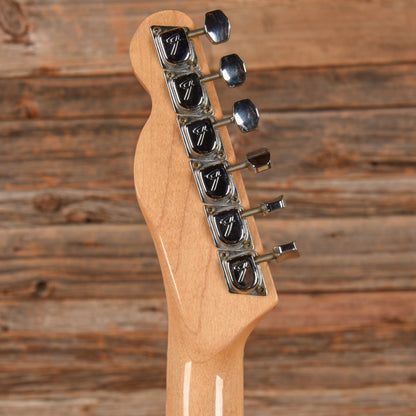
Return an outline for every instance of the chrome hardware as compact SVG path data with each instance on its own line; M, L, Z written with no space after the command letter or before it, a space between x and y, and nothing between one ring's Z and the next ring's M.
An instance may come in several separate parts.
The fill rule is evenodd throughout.
M232 293L262 296L267 296L267 290L265 286L264 280L260 265L256 264L255 260L256 256L255 252L251 250L239 251L224 251L220 250L218 253L226 280L228 290Z
M282 195L275 199L261 204L257 207L246 210L242 212L241 213L241 217L244 218L248 217L253 215L260 214L266 215L275 210L284 208L285 206L285 202L283 198L283 195Z
M206 205L205 209L210 229L217 247L226 249L230 248L244 250L251 249L253 248L253 244L247 221L242 217L241 213L243 212L241 207L237 205L232 206L220 205Z
M201 78L201 82L208 82L222 77L229 87L235 87L240 85L244 83L246 79L246 68L244 63L241 59L237 54L233 54L222 57L220 63L220 69L218 73L207 75Z
M181 71L177 74L173 71L167 71L166 77L170 93L174 103L187 110L195 110L202 106L208 102L207 90L203 87L203 83L215 80L216 79L222 77L229 87L235 87L242 84L246 78L246 69L243 61L237 55L233 54L221 58L220 72L204 76L198 72L183 73Z
M255 263L257 264L268 261L274 260L279 261L284 260L290 258L295 258L300 256L296 246L295 242L291 242L289 243L273 247L272 252L264 255L255 257Z
M235 165L232 165L227 168L227 171L230 173L243 169L248 168L251 172L257 173L262 172L271 168L270 153L268 149L263 148L247 153L247 158L246 160Z
M225 160L226 156L221 139L217 130L214 129L212 123L216 120L212 117L208 117L178 116L178 122L188 155L191 158L200 158L209 159L213 161L218 160Z
M259 113L257 108L250 99L245 99L235 102L233 105L233 114L231 117L218 121L214 123L214 128L218 128L226 125L231 123L235 123L239 127L242 132L247 132L252 130L256 128L258 124L259 118Z
M270 169L270 152L266 149L261 149L248 153L246 160L235 165L229 165L226 161L219 163L206 162L204 163L200 160L195 160L190 163L193 170L200 194L204 202L210 202L215 201L219 202L225 198L229 198L234 193L235 186L231 173L248 167L252 172L257 173ZM239 199L235 196L235 200L230 201L236 203Z
M233 177L227 170L227 162L221 163L201 160L191 160L191 165L193 172L201 198L206 203L230 203L235 204L239 202L239 198Z
M274 259L279 261L283 259L300 255L294 242L274 247L272 252L259 256L255 251L247 219L250 215L265 214L286 207L282 196L246 210L241 207L238 193L232 173L248 167L255 174L271 168L270 153L267 149L261 149L248 153L245 161L232 165L227 162L227 157L218 128L234 122L242 132L248 132L257 127L259 120L259 111L249 98L233 103L232 117L216 120L209 98L206 83L222 77L229 87L235 87L245 82L246 76L246 66L236 53L221 57L219 72L206 75L202 74L192 38L205 34L212 43L222 43L230 38L230 22L221 10L206 13L204 27L196 30L172 26L152 26L151 31L175 112L177 113L177 120L202 202L206 204L205 211L210 229L216 246L228 289L232 293L262 296L266 296L267 292L260 263Z
M199 68L199 64L197 58L192 40L193 37L205 34L212 43L216 44L224 42L228 40L230 36L230 22L221 10L217 10L206 13L204 27L193 31L186 28L167 26L152 26L151 31L157 49L161 64L164 69L194 70Z
M253 248L253 244L246 217L262 213L265 215L275 210L285 207L283 195L271 201L263 203L258 207L246 210L239 206L206 205L205 209L210 229L217 247L222 248L245 249L249 249Z
M175 111L179 114L188 114L197 116L200 115L212 113L212 109L208 95L208 93L205 85L200 82L201 74L194 72L186 73L170 71L164 73L168 88Z
M222 43L228 40L230 36L230 24L229 20L225 14L220 10L216 10L205 13L205 18L204 27L188 32L188 38L199 36L206 34L208 38L212 43L217 44Z

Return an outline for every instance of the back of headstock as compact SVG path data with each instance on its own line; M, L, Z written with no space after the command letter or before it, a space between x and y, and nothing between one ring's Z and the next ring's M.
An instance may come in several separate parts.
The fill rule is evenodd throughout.
M198 36L206 34L214 44L229 37L229 20L219 11L207 13L204 29L197 29L187 15L177 11L162 11L149 16L139 27L132 40L130 49L132 64L136 75L152 98L152 112L141 133L136 150L134 172L137 197L157 249L167 296L169 317L168 414L186 414L185 409L193 409L189 414L212 415L217 405L201 398L201 392L189 391L187 401L182 397L185 390L175 391L173 384L192 385L190 371L195 385L215 383L211 394L217 400L218 377L222 380L231 372L234 376L221 390L228 407L227 414L242 414L242 356L246 338L258 320L277 303L277 293L266 261L297 254L294 243L276 247L271 254L265 255L253 215L259 213L266 213L284 206L283 198L278 198L251 210L240 172L245 167L257 172L270 168L270 155L266 149L248 153L246 161L237 163L226 125L233 122L243 131L249 131L257 125L258 111L248 99L235 103L232 117L224 119L213 82L219 76L232 87L245 81L245 65L235 54L222 58L219 74L211 74Z

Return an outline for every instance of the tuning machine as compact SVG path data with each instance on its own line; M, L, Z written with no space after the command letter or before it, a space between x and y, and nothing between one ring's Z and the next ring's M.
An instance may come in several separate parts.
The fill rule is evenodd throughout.
M177 110L181 110L192 111L199 110L203 112L207 110L211 111L207 92L204 84L222 77L229 87L235 87L244 83L246 76L246 68L244 63L236 53L222 57L219 72L203 76L200 72L196 71L184 73L183 72L167 71L165 75L171 97Z
M288 258L299 257L295 242L285 244L274 247L271 253L259 256L253 250L243 252L235 251L219 251L219 256L226 279L227 285L230 292L235 293L257 295L265 296L267 292L263 278L260 263L267 261L275 260L280 261Z
M193 160L191 164L201 197L206 202L210 202L214 201L218 202L228 197L232 203L238 203L238 197L234 194L234 201L231 196L235 187L234 181L230 174L238 170L247 168L254 173L258 173L271 168L270 159L270 152L266 149L260 149L255 151L247 153L247 160L230 166L226 161L218 163L205 163L200 160Z
M245 210L240 206L236 205L228 206L206 205L205 209L210 229L217 247L222 248L245 249L253 248L251 236L246 218L253 215L261 214L266 215L274 211L286 207L282 195L275 199L261 204L257 207Z
M205 14L205 18L204 27L192 31L187 28L174 27L152 26L152 33L158 52L161 63L164 68L187 66L199 67L191 38L198 36L205 35L214 44L222 43L228 40L230 36L230 22L226 15L220 10L214 10Z
M217 121L214 117L210 116L178 116L178 122L186 147L189 157L209 157L213 158L224 159L225 155L221 140L217 132L217 128L233 122L244 132L248 132L256 127L258 123L259 117L257 107L248 99L234 102L233 109L233 114L231 117Z

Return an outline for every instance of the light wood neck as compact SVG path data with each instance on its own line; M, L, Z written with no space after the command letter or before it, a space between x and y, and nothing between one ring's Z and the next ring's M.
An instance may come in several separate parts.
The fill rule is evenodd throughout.
M167 377L166 404L166 415L171 416L189 416L193 415L222 416L240 416L244 415L243 362L245 336L241 336L242 339L236 339L234 343L215 354L204 357L194 357L187 344L187 338L176 329L172 318L169 328Z
M229 292L198 192L169 95L150 29L154 25L196 28L189 16L177 11L164 11L153 14L143 21L133 37L130 50L132 63L136 75L152 99L152 112L140 135L136 151L134 173L137 198L151 232L159 258L165 286L169 317L169 333L166 407L168 416L243 416L243 351L247 337L259 319L277 304L277 295L268 265L262 266L263 276L268 292L267 296L238 295ZM227 128L222 126L219 130L229 162L234 164L235 156ZM208 81L207 87L210 100L216 117L221 120L222 113L213 83ZM203 75L209 73L208 64L199 39L195 37L193 41ZM240 173L236 172L233 176L240 196L242 206L248 209L249 203ZM248 222L256 252L263 253L262 245L254 219L249 217Z

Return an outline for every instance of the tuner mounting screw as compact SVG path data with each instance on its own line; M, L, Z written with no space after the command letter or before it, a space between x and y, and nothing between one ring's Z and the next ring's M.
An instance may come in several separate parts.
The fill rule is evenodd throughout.
M194 70L198 69L198 65L197 62L193 61L190 65L190 67L193 71Z
M206 105L203 110L204 112L204 113L208 114L211 113L212 110L211 107L212 106Z
M238 196L236 195L232 195L230 199L232 203L237 203L238 201Z
M173 79L174 77L174 73L169 71L169 72L166 73L167 78L169 79Z
M260 285L257 287L257 293L262 294L266 293L265 292L265 287Z
M154 27L152 30L153 34L155 35L159 35L161 32L161 28L159 27Z
M228 258L228 253L226 251L222 251L221 253L220 251L220 256L223 260L224 259Z
M208 214L212 214L216 212L214 211L216 211L214 206L208 206L207 208L207 212Z
M202 165L201 162L195 160L195 161L192 162L192 165L193 169L198 170L196 169L200 169Z
M220 159L225 159L225 151L223 150L219 150L217 153L217 158Z
M179 119L179 123L182 125L186 125L188 120L187 119L186 117L180 117Z
M251 242L250 240L246 240L245 242L244 240L243 246L245 249L249 249L251 246Z

